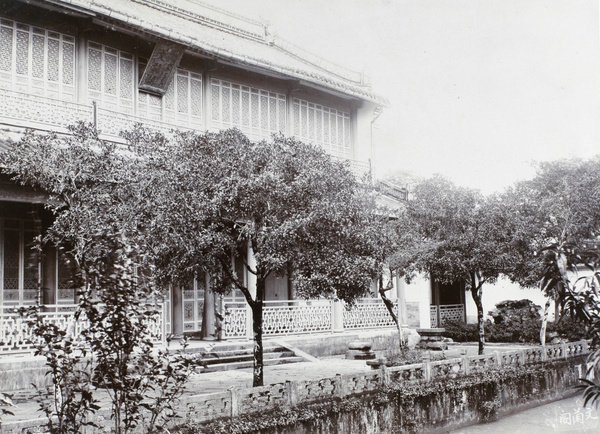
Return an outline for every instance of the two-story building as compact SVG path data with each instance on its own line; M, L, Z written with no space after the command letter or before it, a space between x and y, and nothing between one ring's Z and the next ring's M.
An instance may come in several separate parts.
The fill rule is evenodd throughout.
M373 126L386 99L374 93L363 73L352 72L317 57L270 34L267 26L194 0L163 1L159 0L4 0L0 5L0 151L8 152L26 129L67 133L67 126L81 120L94 123L104 139L122 143L120 132L138 123L166 132L172 129L208 131L237 127L253 139L267 138L277 132L323 146L332 156L350 161L352 169L360 174L369 172L373 151ZM14 307L40 304L55 321L65 321L76 301L74 290L69 287L69 269L55 249L47 248L40 264L31 253L30 243L52 217L44 209L44 194L16 186L5 176L0 181L0 348L18 348L28 338L7 311ZM265 310L265 334L296 333L370 327L393 324L379 300L366 300L354 311L345 311L331 301L295 301L288 280L273 278L269 285ZM200 332L207 302L204 281L198 280L168 296L164 303L163 333ZM241 294L233 293L214 302L225 317L221 332L224 338L243 337L250 333L249 316Z

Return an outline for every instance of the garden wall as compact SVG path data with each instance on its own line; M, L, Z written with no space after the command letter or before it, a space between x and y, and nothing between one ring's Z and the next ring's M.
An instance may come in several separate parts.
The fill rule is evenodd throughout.
M191 396L185 403L189 420L199 422L198 428L210 432L313 433L334 433L443 432L562 398L574 394L573 388L586 373L587 342L579 342L479 356L465 356L461 358L375 370L369 373L344 375L313 381L290 382L243 390L230 390L225 393ZM216 422L208 422L217 418L222 418Z
M482 420L561 398L573 394L573 387L586 372L586 356L589 352L587 341L554 345L478 356L465 356L453 359L388 368L384 366L371 372L342 375L311 381L289 381L261 387L237 389L233 388L223 392L188 396L180 402L178 413L187 420L186 427L194 426L192 432L230 433L235 432L291 433L337 433L440 432L476 423ZM2 424L0 433L15 433L27 428L40 427L39 421Z

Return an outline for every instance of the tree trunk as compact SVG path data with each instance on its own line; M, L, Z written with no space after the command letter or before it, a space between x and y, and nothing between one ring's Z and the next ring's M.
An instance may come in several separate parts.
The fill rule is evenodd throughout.
M472 279L471 291L472 297L475 303L477 308L478 326L478 354L483 356L484 352L485 337L484 326L484 319L482 299L482 284L476 285L475 279Z
M551 300L552 299L548 298L545 304L545 306L541 325L540 336L540 342L542 346L545 346L546 342L546 334L547 322L549 313L549 309L551 301Z
M391 316L393 320L397 327L399 339L399 345L400 349L404 349L405 343L402 327L399 321L398 317L394 311L394 305L392 301L387 297L385 293L391 288L391 284L386 287L382 287L382 279L380 279L379 293L384 304Z
M264 370L263 347L263 304L265 288L265 279L261 276L257 276L256 291L255 302L251 305L253 317L254 349L253 382L253 387L264 386Z

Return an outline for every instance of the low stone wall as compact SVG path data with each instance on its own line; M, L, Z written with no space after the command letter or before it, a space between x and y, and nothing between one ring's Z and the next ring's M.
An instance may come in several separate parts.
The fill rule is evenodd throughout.
M39 387L45 387L52 384L50 376L46 375L48 370L45 357L13 357L4 359L0 358L0 391L15 395L15 399L24 399L36 393L31 384L35 384Z
M219 422L197 425L197 432L228 433L234 427L243 429L238 432L269 434L308 434L316 432L325 434L382 433L416 433L441 434L573 395L580 378L586 368L585 355L526 365L514 365L477 374L450 378L438 377L430 381L397 381L384 385L377 383L375 375L364 375L360 385L351 382L350 387L354 392L340 397L346 378L342 377L337 381L320 381L312 395L324 398L308 403L289 403L289 397L298 392L295 385L287 385L278 391L279 397L270 407L266 402L264 394L273 389L264 389L255 391L261 398L249 401L245 397L238 401L244 405L255 405L263 411L259 414L230 419L231 426L223 419ZM371 391L357 393L359 389Z
M276 410L273 419L281 420L279 413L291 413L286 426L274 428L276 433L317 432L327 433L382 432L415 432L411 421L415 420L429 432L438 428L457 427L475 423L485 417L517 408L532 400L536 403L559 399L586 373L585 357L589 352L587 341L573 343L553 345L479 356L465 356L453 359L388 368L383 365L377 370L310 381L290 381L256 388L232 389L223 392L190 396L180 402L179 414L193 423L205 424L215 420L234 421L240 416L250 417L254 414L263 421ZM294 411L316 405L326 409L317 412L306 421L293 422ZM2 433L15 433L9 425L2 425Z
M589 354L588 344L585 340L574 343L535 347L520 350L477 356L464 356L459 358L386 368L383 364L380 369L365 373L349 374L319 380L279 383L256 388L232 390L222 393L198 395L187 398L184 404L188 410L186 415L190 420L201 421L211 420L217 417L234 417L249 413L267 411L275 406L294 406L304 402L320 401L380 391L383 387L399 384L417 382L429 382L436 379L445 380L472 374L483 374L499 367L517 367L545 362L574 359ZM580 369L578 376L584 376L585 370Z

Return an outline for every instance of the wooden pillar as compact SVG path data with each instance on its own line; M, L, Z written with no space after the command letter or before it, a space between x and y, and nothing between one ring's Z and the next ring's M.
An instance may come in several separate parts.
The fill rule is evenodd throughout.
M299 90L299 82L295 81L291 83L289 88L286 94L286 124L284 132L286 136L294 136L294 110L293 101L295 93Z
M204 302L202 322L202 328L201 335L202 339L209 340L215 339L216 335L216 326L215 303L215 294L211 287L210 276L207 272L199 278L204 279Z
M335 299L332 303L332 332L343 332L344 330L343 319L343 315L344 307L341 301Z
M53 246L45 245L42 251L42 265L41 269L42 297L41 301L43 305L55 305L57 302L56 297L57 285L57 254L56 250Z
M174 285L171 292L172 294L172 334L175 336L183 336L183 292L182 288L178 285Z
M466 292L465 284L463 281L460 286L460 299L461 303L463 306L463 322L467 323L466 312L466 297L465 290Z
M408 316L406 302L406 289L404 280L396 275L396 283L398 303L398 312L397 312L399 324L404 327L408 327Z

